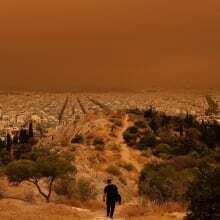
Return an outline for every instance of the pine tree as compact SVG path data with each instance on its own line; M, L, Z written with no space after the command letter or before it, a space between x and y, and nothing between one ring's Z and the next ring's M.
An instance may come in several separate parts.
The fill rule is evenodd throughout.
M7 134L6 143L7 151L9 151L10 153L12 144L12 139L10 134Z
M182 137L184 133L184 127L182 121L180 124L179 130L181 138Z
M21 129L20 132L19 139L19 143L23 144L28 143L29 138L28 131L25 129Z
M33 138L34 134L33 129L33 123L31 121L29 124L29 129L28 134L29 132L29 138Z

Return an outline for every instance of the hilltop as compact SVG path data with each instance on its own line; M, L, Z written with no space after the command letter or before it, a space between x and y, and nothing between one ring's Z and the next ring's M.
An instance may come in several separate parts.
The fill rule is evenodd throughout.
M123 198L123 205L118 208L116 214L116 219L146 219L158 220L183 219L186 211L186 204L182 198L188 186L194 179L196 169L205 161L214 166L218 163L219 153L219 141L218 137L219 128L217 124L199 123L192 115L179 116L170 116L152 109L144 110L131 109L127 110L90 112L70 123L62 124L55 128L50 128L46 136L41 137L38 142L32 141L33 145L18 154L17 161L31 157L40 150L48 155L47 150L76 167L77 172L71 177L60 178L55 181L51 197L51 204L46 204L33 184L25 182L18 185L13 185L2 175L1 180L1 197L0 204L2 219L10 219L20 208L20 219L35 219L35 216L40 216L40 219L105 219L104 205L102 201L103 190L107 178L111 177L117 185ZM42 186L43 191L47 190L48 179L42 178L39 182ZM216 138L212 139L214 133Z

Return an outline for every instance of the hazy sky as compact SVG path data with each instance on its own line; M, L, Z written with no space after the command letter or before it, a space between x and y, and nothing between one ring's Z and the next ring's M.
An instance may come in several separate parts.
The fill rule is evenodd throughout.
M0 5L0 89L45 89L49 90L92 89L146 88L150 85L178 85L183 84L187 85L220 86L220 0L85 0L1 0Z

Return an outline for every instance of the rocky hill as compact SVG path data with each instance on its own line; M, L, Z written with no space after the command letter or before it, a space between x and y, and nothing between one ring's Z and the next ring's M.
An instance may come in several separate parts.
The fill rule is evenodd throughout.
M95 199L90 202L85 202L71 201L53 192L51 204L46 204L38 194L35 188L30 183L25 183L18 186L11 186L4 177L1 178L3 192L2 195L3 199L0 202L0 219L13 219L16 215L16 219L92 219L105 219L103 202L102 201L103 189L106 183L106 179L111 177L118 187L123 198L123 205L117 209L117 219L147 219L143 216L148 216L148 219L159 220L182 219L183 214L177 214L183 211L182 207L173 205L161 207L151 203L144 207L138 194L138 180L142 167L149 162L160 160L153 156L148 156L133 148L128 147L124 140L123 135L127 128L133 125L134 121L126 111L119 111L117 112L107 112L90 113L71 124L62 125L49 131L47 136L41 139L35 148L44 147L59 154L68 155L72 155L72 162L77 168L76 180L85 179L95 188Z

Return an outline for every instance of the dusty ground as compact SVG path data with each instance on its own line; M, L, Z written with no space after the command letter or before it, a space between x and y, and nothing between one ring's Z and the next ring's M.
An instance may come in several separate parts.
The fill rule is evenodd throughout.
M0 219L3 220L107 220L104 210L100 210L93 212L87 209L81 209L69 206L58 204L51 203L49 204L43 203L33 204L26 202L13 199L2 199L0 202ZM139 217L138 216L132 217L126 217L120 216L120 207L116 212L115 220L146 220L144 219L151 220L183 220L183 214L178 213L158 215L151 215Z

